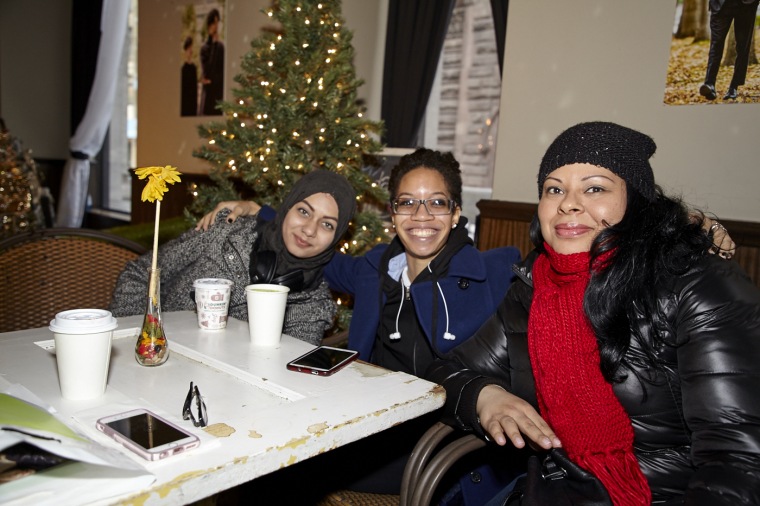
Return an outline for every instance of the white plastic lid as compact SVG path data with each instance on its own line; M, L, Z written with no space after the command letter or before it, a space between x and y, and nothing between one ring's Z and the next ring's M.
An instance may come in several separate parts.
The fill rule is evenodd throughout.
M74 309L58 313L50 323L49 329L55 333L68 334L88 334L109 331L117 328L118 323L110 311L99 309Z
M202 278L200 279L196 279L193 284L194 288L220 289L230 287L235 284L231 280L220 278Z

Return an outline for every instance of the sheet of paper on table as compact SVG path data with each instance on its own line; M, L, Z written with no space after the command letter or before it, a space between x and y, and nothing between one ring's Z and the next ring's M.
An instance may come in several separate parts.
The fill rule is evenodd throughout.
M6 505L19 504L59 504L73 501L87 503L119 495L148 486L155 480L154 475L121 452L94 442L86 436L77 432L43 407L36 404L32 394L24 395L24 389L16 385L13 393L21 393L21 398L0 392L0 454L21 443L31 445L30 453L38 449L61 458L60 463L15 480L0 484L0 503ZM101 480L108 480L108 487L98 486Z

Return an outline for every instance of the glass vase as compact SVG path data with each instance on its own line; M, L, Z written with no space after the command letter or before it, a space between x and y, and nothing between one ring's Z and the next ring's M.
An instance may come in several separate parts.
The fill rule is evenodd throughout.
M141 330L138 336L135 348L135 357L138 363L144 366L155 366L163 364L168 358L169 352L167 339L163 328L160 305L160 269L149 269L149 276L147 305Z

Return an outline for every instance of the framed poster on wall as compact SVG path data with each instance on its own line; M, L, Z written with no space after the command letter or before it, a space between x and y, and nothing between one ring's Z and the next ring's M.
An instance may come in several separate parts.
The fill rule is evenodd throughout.
M180 116L215 116L223 114L217 107L219 101L223 100L225 79L224 2L214 1L205 1L197 3L184 5L181 15L182 60L180 83Z
M760 67L757 56L760 52L760 40L757 36L758 0L678 0L675 12L664 102L669 105L759 103L760 99Z

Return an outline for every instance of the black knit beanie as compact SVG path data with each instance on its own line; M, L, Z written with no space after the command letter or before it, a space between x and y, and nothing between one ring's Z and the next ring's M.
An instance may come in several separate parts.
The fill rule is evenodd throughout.
M627 185L633 188L650 201L655 200L655 185L653 172L648 159L655 153L656 145L652 138L638 131L611 122L588 122L575 125L562 132L551 144L543 157L538 175L538 193L540 198L546 177L554 170L565 165L576 163L586 163L602 167L611 171L623 179Z

